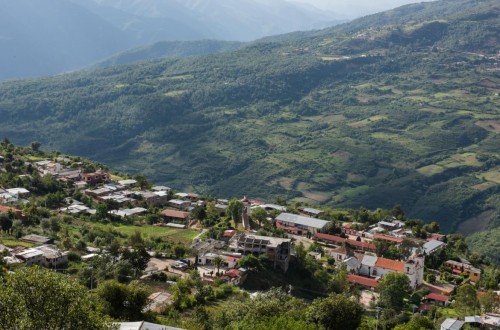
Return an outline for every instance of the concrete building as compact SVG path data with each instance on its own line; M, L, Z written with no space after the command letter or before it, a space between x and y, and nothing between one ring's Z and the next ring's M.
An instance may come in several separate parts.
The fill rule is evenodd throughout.
M286 272L288 269L291 250L291 239L290 239L253 235L243 234L239 236L234 236L229 242L229 251L239 253L246 255L253 254L257 256L264 254L273 263L275 268L278 266Z
M281 213L276 219L276 223L277 227L284 229L286 231L294 233L300 235L306 234L308 232L312 234L320 233L325 231L330 222L325 220L310 217L288 213Z

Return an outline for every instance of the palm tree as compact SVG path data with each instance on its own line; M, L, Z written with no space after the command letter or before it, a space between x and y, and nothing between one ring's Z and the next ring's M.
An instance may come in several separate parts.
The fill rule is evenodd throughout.
M224 261L223 257L217 256L213 259L213 263L217 268L217 273L219 273L219 270L222 265L223 265Z

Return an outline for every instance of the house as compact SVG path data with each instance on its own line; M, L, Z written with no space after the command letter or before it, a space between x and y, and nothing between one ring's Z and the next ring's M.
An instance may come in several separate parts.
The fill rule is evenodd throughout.
M58 266L66 264L68 261L68 253L60 251L56 246L52 245L44 245L34 248L38 250L42 253L42 263L41 263L44 267L51 268L57 268Z
M431 241L427 241L422 247L423 252L427 255L430 255L438 251L446 246L447 245L443 242L438 240L429 240Z
M500 326L500 314L486 313L481 317L483 323L483 327L487 329L498 329Z
M9 204L13 203L17 203L19 200L19 198L15 195L9 193L5 191L6 192L0 192L0 203Z
M463 328L464 322L457 319L449 318L448 318L441 324L440 329L441 330L459 330Z
M85 190L85 194L92 197L101 197L109 194L113 192L113 190L109 188L103 187L102 188L94 189L89 189Z
M472 265L462 262L458 262L453 260L449 260L445 262L445 266L446 265L452 268L452 273L458 274L458 275L465 272L469 275L470 282L471 281L476 283L480 281L481 275L481 270L472 266Z
M449 302L449 297L445 295L433 293L431 292L432 293L427 294L424 298L426 301L434 303L436 305L438 305L443 307L448 306Z
M131 179L125 179L127 180L122 180L118 181L118 184L128 187L133 187L137 184L137 180Z
M300 235L304 234L308 232L312 234L320 233L325 231L330 223L330 221L323 220L294 214L288 213L281 213L276 219L276 223L277 227L282 228L286 231L290 231Z
M474 316L465 316L464 318L464 322L474 327L481 327L483 323L483 322L480 316L476 315Z
M167 326L148 322L144 321L140 321L136 322L118 322L113 324L118 326L117 330L183 330L185 329Z
M275 268L279 266L285 273L288 269L291 251L291 239L290 239L254 235L243 234L239 236L235 235L229 242L229 251L240 253L243 255L253 254L258 256L261 255L266 255L269 260L273 263Z
M126 217L127 217L145 213L148 211L147 209L139 207L135 207L137 208L128 209L112 210L107 213L112 214L125 218Z
M165 219L167 221L173 221L179 223L188 224L188 223L190 219L191 215L189 212L186 212L175 210L166 209L161 212L161 214Z
M127 197L122 194L121 194L115 193L117 194L112 194L104 196L97 198L103 201L111 201L119 205L123 205L129 203L133 203L136 201L132 198Z
M108 182L110 179L110 175L107 173L99 170L99 171L94 172L90 173L81 173L80 176L80 180L85 182L90 185L94 185L96 184Z
M15 254L15 257L21 260L28 266L37 265L41 265L42 263L43 256L43 252L39 250L32 248L28 249L26 249L22 251Z
M422 284L423 284L424 266L424 256L420 255L413 255L405 261L400 261L379 257L373 255L365 254L360 261L359 266L350 258L346 259L345 263L349 272L359 275L378 277L382 277L386 274L393 272L401 273L406 275L410 281L410 287L415 288Z
M24 188L23 188L17 187L19 188L14 188L6 189L6 192L19 198L28 197L30 193L30 191Z
M299 207L298 210L302 213L310 216L317 217L323 213L325 213L321 210L315 209L314 208L304 207Z
M30 234L22 237L19 239L22 241L34 244L47 244L51 242L51 239L47 237L34 234Z
M260 207L267 211L271 211L274 210L282 212L286 211L286 207L284 206L279 205L275 204L262 204L254 207Z
M151 189L151 190L156 192L160 192L160 191L168 193L169 192L172 190L170 187L163 186L157 185L158 186L153 186Z
M336 261L334 262L341 262L350 257L354 256L354 251L353 253L352 249L347 246L340 246L330 251L329 255Z
M140 198L138 199L143 201L147 204L151 206L156 206L163 205L167 204L168 200L168 195L160 192L154 192L140 191L133 194L138 197Z
M227 282L236 286L241 285L244 281L246 278L247 274L247 270L243 268L238 268L240 269L231 269L225 272L222 278Z
M347 244L353 248L358 250L372 252L376 252L376 247L374 244L366 242L344 238L338 236L320 233L314 235L313 239L317 240L322 241L329 244L339 245Z
M168 201L168 205L172 207L176 208L180 210L186 210L190 207L191 203L192 202L188 201L177 199L172 199Z
M378 233L374 234L373 239L377 239L398 245L402 243L404 239L396 237L380 234L376 234Z
M376 279L366 277L352 274L348 274L347 277L347 281L351 283L360 285L371 289L377 287L379 283L380 282Z
M25 220L27 219L27 217L21 210L14 208L6 206L0 205L0 213L13 213L16 219Z
M235 268L237 265L237 263L240 258L235 256L229 256L221 254L219 254L211 252L207 252L198 257L198 264L203 265L214 265L213 260L218 257L222 258L224 260L221 266L221 268Z
M399 223L384 221L379 221L377 225L385 230L391 230L391 231L396 229L400 228L400 227Z

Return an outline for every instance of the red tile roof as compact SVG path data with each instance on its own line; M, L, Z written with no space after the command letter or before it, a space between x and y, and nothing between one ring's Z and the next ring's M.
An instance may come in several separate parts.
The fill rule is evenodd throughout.
M229 256L225 256L224 259L227 261L237 261L241 258Z
M320 239L334 242L341 243L342 243L346 241L346 239L338 236L331 235L319 233L316 233L313 238Z
M376 262L375 265L377 267L391 270L399 272L404 272L404 264L403 262L379 257Z
M365 250L370 250L375 251L376 249L376 248L375 244L360 241L352 240L347 240L347 243L353 246L361 248Z
M374 239L386 240L387 241L398 243L402 243L403 239L397 237L389 236L381 234L374 234Z
M225 230L223 236L224 237L231 237L235 235L236 233L236 231L234 230Z
M430 293L424 297L427 299L438 301L446 302L448 301L448 297L444 295L434 293Z
M347 279L350 283L354 283L374 288L375 287L379 284L377 280L375 279L370 278L357 275L349 274L348 276L347 274Z
M226 271L225 276L227 276L233 278L239 277L241 274L241 272L237 269L229 269L231 270Z
M182 219L187 219L190 215L190 213L188 212L179 211L175 210L166 209L161 212L162 215L168 217Z
M336 243L343 243L345 242L352 246L366 250L376 250L376 246L373 244L365 242L348 239L337 236L319 233L318 233L314 235L314 238L318 239L325 240Z
M14 208L6 206L0 205L0 213L7 213L10 211L11 211L15 214L16 218L20 219L24 219L26 216L21 210Z

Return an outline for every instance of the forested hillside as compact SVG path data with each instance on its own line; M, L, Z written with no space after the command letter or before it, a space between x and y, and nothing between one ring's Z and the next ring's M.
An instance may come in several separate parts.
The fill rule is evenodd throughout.
M134 48L117 54L96 64L95 67L105 67L113 65L127 64L147 60L172 57L182 57L198 55L203 55L235 50L243 47L246 43L238 42L223 41L213 40L202 40L198 41L164 41L155 43L144 47Z
M153 181L217 196L246 195L267 198L282 196L306 203L320 203L340 207L389 207L400 202L409 216L439 221L446 232L460 228L468 233L486 228L498 218L500 185L500 113L498 58L500 7L497 1L437 1L372 16L336 28L269 39L232 52L180 59L161 60L35 80L4 83L0 87L0 134L22 145L38 139L44 147L89 157L130 172L141 171Z

